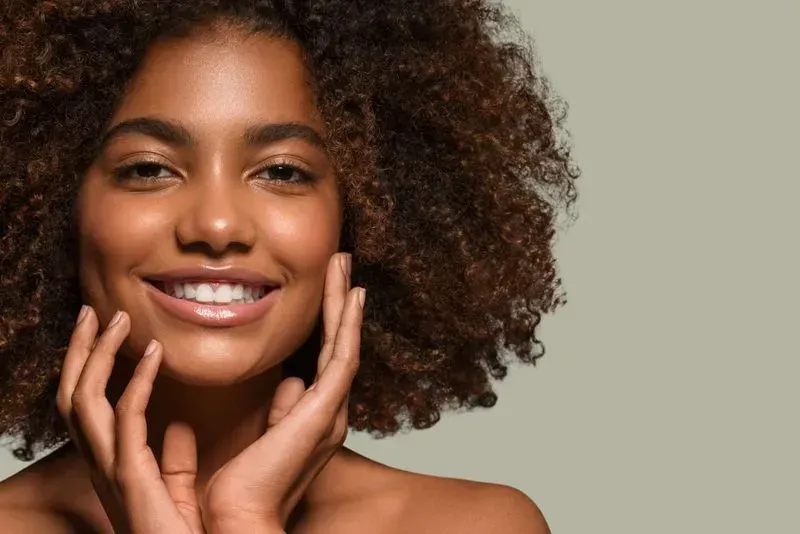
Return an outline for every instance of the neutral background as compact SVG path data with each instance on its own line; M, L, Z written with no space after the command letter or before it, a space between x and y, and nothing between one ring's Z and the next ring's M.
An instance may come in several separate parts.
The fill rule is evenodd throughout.
M581 168L579 220L561 235L557 248L569 303L544 322L541 333L549 352L536 368L516 367L497 388L500 402L491 410L447 416L432 429L381 440L352 434L347 445L382 462L416 471L497 482L521 488L539 504L555 533L800 533L800 442L797 416L800 351L797 346L798 248L800 177L797 166L800 87L798 69L800 3L795 1L627 0L507 0L535 39L543 67L570 107L569 124ZM6 451L0 451L0 479L22 467Z

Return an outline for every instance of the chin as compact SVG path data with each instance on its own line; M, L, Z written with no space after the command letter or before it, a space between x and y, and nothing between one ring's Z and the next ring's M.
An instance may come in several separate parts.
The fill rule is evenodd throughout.
M187 385L208 386L224 386L239 383L267 371L280 363L280 355L273 355L269 349L261 344L248 343L243 340L216 340L211 336L199 336L194 340L162 338L163 357L159 373Z

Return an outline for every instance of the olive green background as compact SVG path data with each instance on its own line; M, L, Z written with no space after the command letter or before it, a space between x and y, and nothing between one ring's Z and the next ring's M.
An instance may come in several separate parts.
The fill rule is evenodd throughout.
M797 169L800 117L798 68L800 3L793 1L506 0L534 37L543 70L570 105L569 126L583 175L579 181L578 221L560 234L557 249L569 303L542 323L541 334L548 352L536 368L516 366L497 388L499 402L493 409L445 416L436 427L380 440L352 433L346 445L379 461L410 470L503 483L522 489L540 505L554 533L799 533L800 476L797 379L800 373L797 327L800 173ZM0 479L22 467L5 451L0 451Z

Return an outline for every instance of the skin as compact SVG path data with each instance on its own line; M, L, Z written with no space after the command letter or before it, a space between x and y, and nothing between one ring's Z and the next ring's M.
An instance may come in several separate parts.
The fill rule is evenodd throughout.
M327 265L337 248L342 219L337 186L330 163L321 149L299 138L252 147L242 140L249 126L293 121L323 132L298 52L290 43L260 38L251 39L168 41L152 48L110 124L151 117L182 125L192 136L193 144L181 146L138 133L122 134L110 141L88 171L79 202L82 277L87 301L94 305L101 324L106 324L117 309L125 310L135 319L122 352L130 363L139 358L153 337L165 346L161 374L150 402L150 443L161 443L166 422L177 419L191 424L201 448L198 478L203 483L235 452L239 452L263 433L269 406L269 394L280 382L280 363L309 336L320 309ZM277 304L261 321L234 328L201 328L163 313L146 297L141 278L165 270L198 265L243 265L284 283ZM139 159L157 162L177 171L158 170L159 181L152 185L143 182L113 183L113 168ZM317 179L314 183L270 184L267 171L253 177L266 163L302 164Z
M343 447L347 389L357 366L360 313L347 274L339 268L338 242L342 224L342 204L333 168L323 148L303 137L254 144L243 141L249 127L278 123L302 124L325 138L300 50L291 42L262 35L244 36L232 31L159 42L152 47L110 123L110 128L146 117L179 125L192 139L184 143L130 130L110 137L87 172L78 203L81 276L85 302L92 306L76 329L59 391L59 406L67 417L84 410L71 429L76 442L5 482L0 489L0 520L21 532L111 532L115 514L135 518L159 515L191 532L388 532L549 532L537 507L523 494L509 487L414 474L378 464ZM264 318L242 327L206 328L178 320L152 305L141 279L158 272L199 265L238 265L281 281L279 300ZM326 339L342 328L341 344L320 355L316 404L298 381L281 381L281 362L303 344L323 311ZM117 480L104 468L103 450L113 455L113 439L130 444L115 451L118 465L151 450L164 473L190 471L190 478L164 476L164 487L137 480L137 499L111 502ZM232 514L233 521L204 526L206 498L215 486L233 502L265 503L259 512L266 521L245 524ZM276 184L264 167L277 164L298 166L315 178L310 182ZM115 168L142 159L150 163L132 176L156 176L156 180L115 180ZM106 408L75 408L76 394L91 390L111 401ZM313 446L299 446L316 424L321 429ZM152 338L159 341L154 357L141 357ZM126 310L114 328L104 329L117 310ZM134 532L157 532L152 525L141 523ZM114 403L129 407L111 414ZM90 341L103 332L93 352ZM300 480L302 492L290 489ZM145 461L137 469L154 468ZM135 500L141 510L129 510Z

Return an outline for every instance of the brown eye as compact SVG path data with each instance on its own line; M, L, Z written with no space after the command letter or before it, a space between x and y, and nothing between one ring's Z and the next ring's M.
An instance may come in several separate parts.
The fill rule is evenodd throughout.
M301 183L314 181L314 177L304 171L295 165L285 164L281 163L266 167L256 175L272 182L293 183Z
M114 172L115 178L119 181L143 181L147 182L167 178L171 178L175 175L165 166L154 162L139 162L121 167Z

